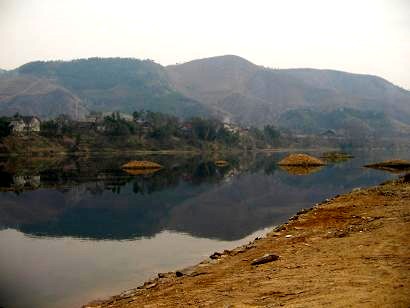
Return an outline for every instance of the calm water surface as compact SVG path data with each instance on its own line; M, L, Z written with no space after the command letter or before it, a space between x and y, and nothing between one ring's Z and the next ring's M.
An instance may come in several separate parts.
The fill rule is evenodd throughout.
M156 173L131 175L120 169L121 164L136 157L103 157L44 160L0 159L0 306L7 308L34 307L77 307L93 299L105 297L136 286L157 273L180 269L198 262L217 250L233 248L266 233L271 227L284 222L301 208L308 207L328 197L359 187L371 186L396 176L385 172L362 168L363 164L391 158L410 158L406 151L356 152L354 159L329 165L321 169L306 171L281 169L275 163L288 153L224 157L230 164L225 167L216 167L212 159L195 156L161 156L143 157L163 164L165 168Z

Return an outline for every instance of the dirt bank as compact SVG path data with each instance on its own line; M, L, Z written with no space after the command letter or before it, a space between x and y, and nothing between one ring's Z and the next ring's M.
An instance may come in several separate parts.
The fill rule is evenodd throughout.
M305 307L319 306L346 307L410 307L410 183L403 181L393 181L377 187L366 189L357 189L351 193L334 198L316 206L311 210L296 216L285 225L269 233L266 237L234 250L216 254L194 267L181 272L160 274L160 278L153 279L137 289L131 290L105 301L96 301L84 307L274 307L278 306ZM266 258L271 262L252 266L253 261L266 254L273 254L279 256Z

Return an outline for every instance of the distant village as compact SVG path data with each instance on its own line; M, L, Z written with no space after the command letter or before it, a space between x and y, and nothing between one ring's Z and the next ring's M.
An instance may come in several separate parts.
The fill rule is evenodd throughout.
M65 115L61 115L52 121L56 124L56 133L65 126L69 126L73 129L80 132L88 132L91 130L102 133L109 130L105 122L106 117L109 117L126 122L133 123L138 126L141 131L147 133L154 129L154 126L148 118L143 116L139 117L124 113L118 112L92 112L83 119L79 120L74 120ZM10 118L8 126L11 134L20 135L35 133L41 132L42 122L37 116L21 116L17 114L14 117ZM243 127L230 122L222 122L223 128L231 133L242 135L249 133L250 127ZM193 127L191 122L189 120L179 123L179 129L185 134L191 133ZM326 129L319 135L324 138L329 138L344 137L332 129ZM299 137L303 137L303 135L298 135Z
M148 133L154 129L155 129L155 125L150 121L149 116L144 116L142 112L137 116L119 112L92 112L83 119L79 120L74 120L65 115L61 115L52 120L45 121L43 122L48 122L52 121L57 133L63 129L63 127L69 127L78 132L87 132L94 131L102 133L110 130L106 122L107 117L114 120L132 123L138 127L143 132ZM33 133L39 133L44 126L39 118L35 116L23 116L16 114L14 117L10 118L9 125L10 133L16 135L21 135ZM222 124L224 129L230 133L242 135L249 132L249 127L244 127L231 123L224 122ZM177 123L182 133L187 134L191 133L193 128L192 121L188 120Z
M39 118L34 116L14 116L16 117L12 118L9 124L10 132L14 134L19 134L36 133L40 132L41 128L41 122Z
M109 137L129 136L130 138L120 140L129 140L128 146L124 143L123 147L134 148L175 148L186 145L197 148L202 147L203 143L213 143L233 147L238 147L247 149L273 147L288 145L321 144L329 145L347 144L345 135L332 129L327 129L316 135L310 134L293 133L288 131L280 131L272 125L266 125L262 129L254 127L244 127L234 123L196 117L182 120L172 115L142 110L130 114L119 112L91 112L81 120L74 120L66 115L61 115L54 119L43 120L35 116L24 116L17 114L12 117L0 117L0 138L10 135L18 137L26 137L32 135L68 140L72 140L73 147L77 148L90 143L97 138L101 141L104 137L106 141L102 146L119 146L118 139L114 142Z

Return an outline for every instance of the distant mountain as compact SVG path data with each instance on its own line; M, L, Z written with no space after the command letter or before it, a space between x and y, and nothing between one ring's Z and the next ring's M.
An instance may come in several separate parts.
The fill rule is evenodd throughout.
M2 69L0 69L0 75L1 75L7 72L6 70Z
M410 134L410 92L398 87L379 77L328 70L304 69L271 69L256 65L238 56L227 55L191 61L183 64L164 67L149 60L144 60L117 58L95 58L67 61L32 62L0 75L0 114L10 115L16 112L24 114L33 114L46 118L53 117L63 113L80 118L90 111L120 111L129 113L141 109L171 113L180 117L201 116L211 116L245 125L263 126L269 123L298 131L311 132L320 132L327 129L337 129L341 131L354 127L366 130L369 133L377 133L382 129L389 133Z
M255 65L246 60L236 56L222 56L192 61L179 65L168 66L167 69L176 88L187 96L202 102L217 113L222 113L226 117L234 121L254 125L261 125L278 122L281 115L292 110L310 109L314 112L331 111L340 108L349 108L366 111L372 111L382 113L396 121L410 124L410 92L400 88L379 77L367 75L362 75L330 70L300 69L270 69ZM281 121L282 125L289 122Z
M25 114L33 114L43 117L54 117L61 113L65 113L75 118L82 118L89 110L100 111L119 111L131 113L136 110L145 109L153 111L161 111L183 117L195 115L207 115L206 109L199 103L178 93L170 84L166 71L163 67L151 61L147 60L112 58L103 59L99 58L66 61L32 62L24 65L0 79L0 113L9 115L18 112Z
M14 75L0 77L0 111L2 115L12 115L18 112L21 114L38 116L42 118L47 118L63 114L67 114L74 118L83 116L88 112L80 98L53 80L43 77L27 75L13 74Z
M320 111L309 109L303 109L301 108L288 111L281 114L278 120L278 126L290 129L294 132L304 134L319 134L324 132L324 128L332 130L338 135L344 135L348 137L363 137L367 135L379 136L408 135L410 132L410 125L406 124L386 115L385 113L376 111L360 110L349 108L340 108L328 111Z

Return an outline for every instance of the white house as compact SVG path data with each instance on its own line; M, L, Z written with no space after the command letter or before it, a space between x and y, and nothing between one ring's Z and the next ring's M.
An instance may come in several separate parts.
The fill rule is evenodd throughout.
M40 128L41 122L37 117L31 116L23 116L15 118L9 123L12 133L16 133L18 134L34 132L40 132Z

